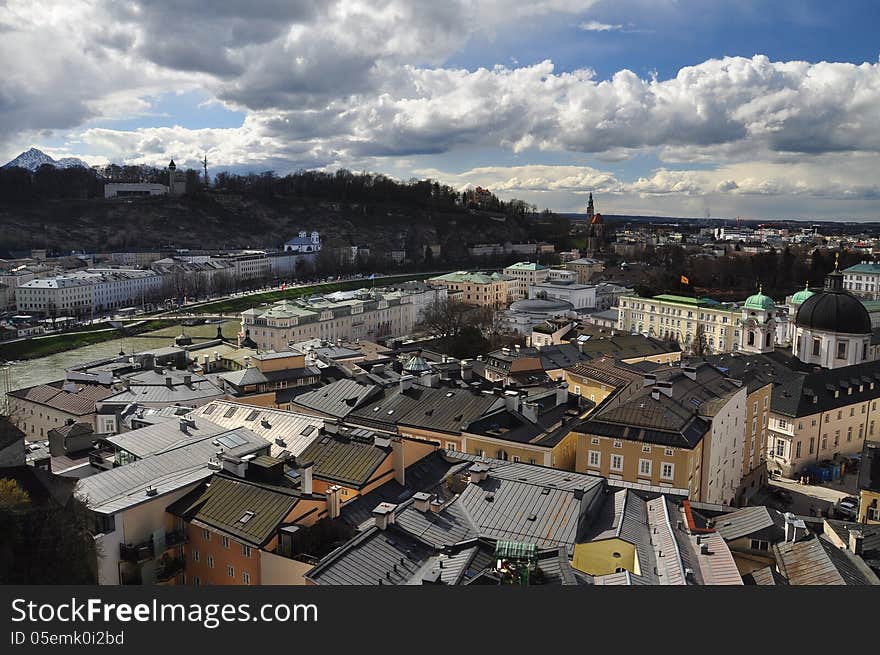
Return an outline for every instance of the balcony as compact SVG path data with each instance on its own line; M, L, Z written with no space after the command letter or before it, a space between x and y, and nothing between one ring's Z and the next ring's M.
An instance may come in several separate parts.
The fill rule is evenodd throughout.
M135 545L120 544L120 559L127 562L134 563L140 563L154 558L154 548L152 540Z
M165 556L159 563L155 571L155 579L157 584L168 582L183 572L185 563L184 558L180 557L169 557Z
M185 531L181 530L170 532L166 532L165 539L165 550L187 543L188 539Z

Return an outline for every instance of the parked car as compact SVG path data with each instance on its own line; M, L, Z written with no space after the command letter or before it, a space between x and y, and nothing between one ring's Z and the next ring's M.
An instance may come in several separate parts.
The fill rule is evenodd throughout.
M857 498L850 496L841 499L838 503L835 511L838 516L844 518L851 520L856 520L858 515L858 509L859 503Z

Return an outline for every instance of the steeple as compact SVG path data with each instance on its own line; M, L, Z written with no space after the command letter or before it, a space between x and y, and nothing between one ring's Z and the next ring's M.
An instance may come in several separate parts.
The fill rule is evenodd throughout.
M587 217L588 221L592 222L595 214L594 207L594 203L592 193L590 192L588 201L587 212Z

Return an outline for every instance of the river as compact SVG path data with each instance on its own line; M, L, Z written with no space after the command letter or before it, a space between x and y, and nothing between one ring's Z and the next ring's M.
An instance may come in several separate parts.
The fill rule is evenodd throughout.
M0 378L0 402L5 400L5 389L14 390L22 387L51 382L64 378L66 369L81 363L112 357L123 351L127 354L172 345L175 337L180 334L182 329L197 342L215 337L217 324L207 324L188 327L174 326L132 337L111 340L58 353L35 359L17 362L8 367L8 387L5 379ZM235 340L240 328L240 320L230 320L222 323L222 333L227 339ZM0 408L6 407L3 401Z

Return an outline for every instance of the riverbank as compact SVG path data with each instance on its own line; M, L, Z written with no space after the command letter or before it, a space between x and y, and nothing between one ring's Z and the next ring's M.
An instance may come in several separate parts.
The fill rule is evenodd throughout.
M419 273L405 275L385 276L371 280L367 278L361 278L332 283L325 283L307 286L295 287L281 291L273 291L248 295L186 308L186 311L196 314L210 314L214 315L232 313L238 313L263 304L273 303L281 300L292 299L319 293L324 294L339 291L347 291L375 286L381 286L411 281L420 281L437 275L437 273Z
M77 331L55 335L34 337L23 340L0 345L0 361L13 360L30 360L78 348L176 326L180 324L180 319L154 319L137 322L122 328L104 328L92 331Z

